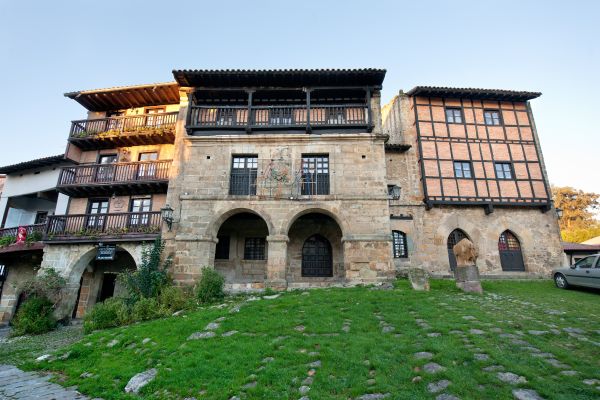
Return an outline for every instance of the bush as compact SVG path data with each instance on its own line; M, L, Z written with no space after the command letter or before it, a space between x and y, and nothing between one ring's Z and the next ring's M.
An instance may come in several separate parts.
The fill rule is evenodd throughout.
M123 300L118 298L110 298L102 302L96 304L91 311L84 316L84 321L83 325L85 333L89 333L95 330L120 326L131 322L131 314L129 309Z
M143 298L156 298L163 287L167 285L169 280L168 275L168 269L171 264L171 258L169 257L162 263L162 253L164 249L164 244L159 236L151 247L144 247L142 251L142 258L141 263L138 269L133 271L126 271L119 275L120 278L127 290L129 295L128 301L132 304Z
M132 308L132 317L134 321L144 321L159 318L167 315L167 313L159 307L158 301L154 298L142 298L135 303Z
M165 286L161 291L158 297L158 302L161 308L162 309L171 313L181 310L192 308L194 304L194 300L190 292L187 288L183 288L172 286Z
M55 305L61 300L63 292L62 291L66 284L65 279L57 272L53 268L49 268L40 271L33 277L22 282L18 286L18 290L24 293L28 296L48 299L50 301Z
M13 328L12 336L18 336L28 334L40 334L48 332L56 328L57 322L53 315L53 303L48 299L44 297L32 296L27 299L20 307L12 322Z
M210 303L222 299L224 296L223 286L224 288L224 277L212 268L206 267L202 269L202 275L197 288L197 294L198 300L202 303Z

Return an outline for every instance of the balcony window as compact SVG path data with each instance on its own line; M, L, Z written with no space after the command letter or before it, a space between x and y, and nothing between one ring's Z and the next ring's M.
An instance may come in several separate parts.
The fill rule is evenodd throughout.
M292 125L293 117L293 108L272 108L270 112L269 120L271 125Z
M111 154L109 155L100 155L98 158L98 164L100 164L97 169L96 174L96 181L103 182L112 181L114 176L115 170L115 165L110 165L117 162L117 154Z
M446 114L446 122L449 123L463 123L462 112L460 108L446 108L445 112Z
M145 198L137 198L131 199L130 208L130 212L135 214L131 214L129 221L129 226L144 226L149 224L149 214L143 214L150 211L152 202L151 198L147 197Z
M164 107L155 107L151 108L146 108L145 112L148 116L146 120L146 125L149 126L154 126L158 127L162 125L164 121L164 116L162 115L156 115L159 114L164 114L166 110Z
M328 155L303 155L302 160L302 182L301 195L328 195L330 191L329 172L329 164Z
M236 115L237 109L227 108L220 108L216 110L216 125L221 126L236 126Z
M496 164L495 162L495 167L496 177L499 179L504 179L508 180L513 178L512 165L511 163L497 162Z
M244 255L244 260L265 260L265 245L266 243L265 238L245 238Z
M393 230L393 254L394 258L407 258L408 256L407 248L406 235L404 232Z
M472 174L472 170L471 163L467 161L455 161L454 164L454 169L455 177L460 178L467 178L469 179L473 177Z
M88 205L88 214L90 214L87 218L86 227L89 229L98 230L102 230L103 226L104 226L105 216L104 214L108 213L109 201L106 197L101 199L90 199Z
M154 177L156 174L156 164L140 164L138 170L138 178L149 177ZM158 152L148 152L144 153L139 153L138 160L142 162L147 161L156 161L158 158Z
M255 155L249 155L247 156L234 156L232 162L232 166L230 180L230 184L229 195L256 195L256 185L257 173L258 157Z
M499 111L495 110L488 110L484 111L484 119L485 125L494 125L498 126L501 125L500 115Z

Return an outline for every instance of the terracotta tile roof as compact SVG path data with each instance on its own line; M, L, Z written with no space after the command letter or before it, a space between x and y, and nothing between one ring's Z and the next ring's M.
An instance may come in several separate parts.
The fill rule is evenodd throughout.
M596 251L600 252L600 244L596 245L584 244L580 243L562 242L563 250L566 251L589 251L591 252Z
M457 88L449 87L427 86L417 86L407 92L407 95L412 96L442 97L465 98L514 101L527 101L541 96L540 92L519 91L498 89L470 88Z

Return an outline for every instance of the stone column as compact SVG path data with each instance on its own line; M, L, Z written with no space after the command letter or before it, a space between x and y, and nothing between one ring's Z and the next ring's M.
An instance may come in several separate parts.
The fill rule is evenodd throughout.
M267 267L267 274L266 287L282 290L287 288L286 272L287 260L287 246L289 241L289 237L285 235L267 235L268 246Z

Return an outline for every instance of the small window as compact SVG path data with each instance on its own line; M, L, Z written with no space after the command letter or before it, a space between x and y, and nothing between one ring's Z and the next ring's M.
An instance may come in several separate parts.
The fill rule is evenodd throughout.
M454 164L454 169L455 177L460 178L471 178L473 177L472 172L471 163L467 161L455 161Z
M245 238L244 256L244 260L265 260L265 238Z
M499 111L495 110L487 110L485 111L484 112L484 117L485 125L501 125L500 116L500 115Z
M393 252L394 258L407 258L408 256L406 238L406 233L399 231L393 231Z
M500 179L512 179L513 177L512 167L511 163L506 163L498 162L500 163L495 163L496 178Z
M445 113L446 111L446 119L447 123L461 123L463 122L461 109L459 108L446 108Z
M218 236L218 242L216 245L215 259L220 260L228 260L229 258L230 242L230 237L228 236Z
M396 200L400 198L400 187L396 185L389 185L387 186L388 190L388 198L391 199Z

